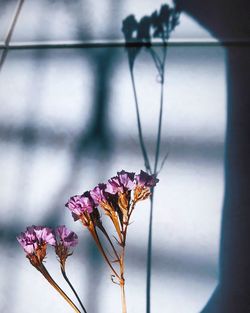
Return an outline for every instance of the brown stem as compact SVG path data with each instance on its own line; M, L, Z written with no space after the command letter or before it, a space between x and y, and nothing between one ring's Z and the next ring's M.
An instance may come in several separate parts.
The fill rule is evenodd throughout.
M120 284L121 289L121 293L122 309L122 313L127 313L126 301L125 292L125 287L124 283L122 284Z
M120 257L117 252L113 244L113 243L110 238L104 227L101 227L100 229L103 233L108 241L115 255L115 256L119 262L120 264Z
M65 293L57 284L50 275L46 268L42 263L41 265L38 269L47 280L59 293L69 304L74 310L75 312L80 313L82 313L81 312L73 302Z
M120 277L112 265L105 252L100 242L99 236L98 235L94 226L92 227L94 228L89 228L90 232L93 237L93 238L95 241L99 250L107 263L112 271L119 281L120 281Z

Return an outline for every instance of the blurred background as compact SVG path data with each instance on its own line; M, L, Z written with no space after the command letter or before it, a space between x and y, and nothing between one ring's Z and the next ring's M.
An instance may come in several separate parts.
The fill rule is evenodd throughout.
M122 20L132 13L138 19L160 8L162 1L117 1L107 0L99 2L84 0L65 1L61 0L25 0L12 37L12 43L16 48L10 49L0 75L0 204L0 245L1 249L0 268L0 313L46 312L70 312L70 308L29 263L15 237L30 224L54 226L64 223L78 234L80 242L72 257L68 259L67 268L68 274L90 313L120 313L120 288L111 283L109 270L99 254L86 229L74 221L64 205L70 196L93 188L97 183L105 181L122 169L139 172L144 166L139 144L134 101L126 51L122 43ZM187 15L182 12L179 25L171 36L166 63L166 75L161 156L169 153L166 163L159 175L160 182L155 191L155 204L153 224L152 285L152 312L185 313L198 313L208 300L217 283L221 215L224 185L223 176L223 161L226 112L226 89L225 52L216 40ZM149 211L149 200L138 205L129 229L126 262L126 288L128 309L129 313L145 311L146 272L146 254ZM156 140L160 93L160 85L157 81L157 71L148 53L143 50L135 62L135 76L145 142L153 160ZM4 42L17 2L13 0L0 0L0 41ZM46 260L47 267L64 289L68 290L60 275L59 265L51 249ZM54 48L54 43L66 43L63 48ZM82 47L67 46L70 43L83 43Z

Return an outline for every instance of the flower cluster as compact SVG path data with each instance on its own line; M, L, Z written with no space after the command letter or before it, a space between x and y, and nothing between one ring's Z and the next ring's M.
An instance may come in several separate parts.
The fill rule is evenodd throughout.
M104 210L105 214L110 217L118 234L121 245L123 242L124 228L136 204L139 200L143 200L149 197L151 188L153 188L159 180L154 176L142 171L137 176L135 173L122 170L115 176L109 179L107 183L98 184L95 188L80 195L76 195L70 198L66 205L66 206L71 212L74 220L81 220L84 226L88 227L91 232L93 232L95 226L99 227L101 230L103 229L98 208L99 207Z
M135 173L122 170L115 176L111 178L105 183L101 183L89 191L84 192L82 195L76 195L70 198L66 205L70 211L75 221L80 220L84 226L88 228L99 250L112 271L111 280L120 285L123 296L122 298L123 312L126 312L124 287L125 283L124 274L125 263L124 262L127 230L131 215L138 201L146 199L150 196L152 188L159 182L155 175L150 175L143 171L136 175ZM48 246L52 246L60 263L62 275L72 290L78 301L84 313L88 313L87 312L73 286L70 282L66 274L65 267L66 260L72 253L72 249L78 244L78 238L76 234L68 229L64 225L56 227L54 230L48 227L34 225L29 227L16 238L25 252L30 262L59 293L69 304L73 308L75 312L80 313L80 311L75 304L59 286L54 280L49 273L43 262L46 256ZM117 238L110 235L102 223L99 207L110 219L117 234ZM112 252L107 253L107 249L103 247L103 242L99 238L98 231L101 231ZM112 240L114 237L118 246L117 248Z
M36 226L34 225L29 227L16 238L20 244L25 252L27 257L30 261L32 265L39 269L43 261L46 256L47 247L48 245L53 246L61 264L65 264L66 258L73 252L70 252L70 248L75 246L78 242L77 235L73 232L67 229L64 225L56 227L54 231L51 228L42 226Z
M136 175L135 173L122 170L115 176L111 178L105 183L99 184L91 190L86 192L81 195L76 195L70 198L66 205L70 211L75 221L80 220L84 226L88 228L99 250L110 268L112 272L112 281L118 284L123 288L125 283L124 274L124 262L126 241L127 231L131 215L138 201L146 199L150 196L151 190L159 181L155 175L150 175L143 171ZM102 222L100 212L99 207L112 222L117 236L111 236L110 231L106 230ZM103 248L103 240L99 240L98 229L106 239L106 244L110 246L111 251L107 254L107 246ZM115 238L118 248L111 240ZM119 264L120 273L116 268Z

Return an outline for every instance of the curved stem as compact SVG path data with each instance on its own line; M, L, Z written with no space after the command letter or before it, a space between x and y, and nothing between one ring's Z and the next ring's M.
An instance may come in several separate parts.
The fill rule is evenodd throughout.
M118 279L120 282L120 277L112 265L103 248L100 242L100 240L95 228L93 228L93 232L91 229L90 231L96 243L99 250L107 263L114 274Z
M84 312L84 313L88 313L87 312L82 302L81 301L81 300L73 286L67 276L66 273L65 269L63 269L62 265L61 268L61 272L65 280L68 284L75 295L80 305Z
M82 313L81 312L74 303L65 293L57 284L50 275L45 266L43 265L45 264L41 264L41 265L38 269L52 286L56 289L59 293L69 304L74 310L75 312L80 313Z
M100 228L103 233L108 241L115 255L115 256L120 263L120 257L117 252L113 244L113 243L110 238L104 227Z

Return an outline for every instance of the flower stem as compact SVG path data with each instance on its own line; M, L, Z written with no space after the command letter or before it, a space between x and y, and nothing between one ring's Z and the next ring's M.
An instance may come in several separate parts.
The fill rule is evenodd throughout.
M42 263L38 269L47 280L59 293L69 304L74 310L75 312L80 313L82 313L81 312L74 303L65 293L57 284L50 275L46 268Z
M127 313L126 301L125 292L125 284L120 284L121 290L121 295L122 309L122 313Z
M151 276L152 256L152 234L153 214L153 194L154 192L153 189L150 198L150 208L149 227L148 237L147 256L147 270L146 289L146 312L149 313L150 313L151 305Z
M61 267L61 271L63 276L65 280L68 284L75 295L80 305L84 312L84 313L88 313L87 312L82 302L81 301L81 300L73 286L67 276L66 273L65 269L63 269L62 265Z
M100 241L99 237L95 228L94 226L93 229L89 229L93 238L95 241L99 250L112 271L119 281L120 281L120 277L112 265L103 248Z
M99 227L99 228L102 232L109 243L111 247L118 262L120 262L120 258L115 248L113 243L110 238L107 232L104 227Z

